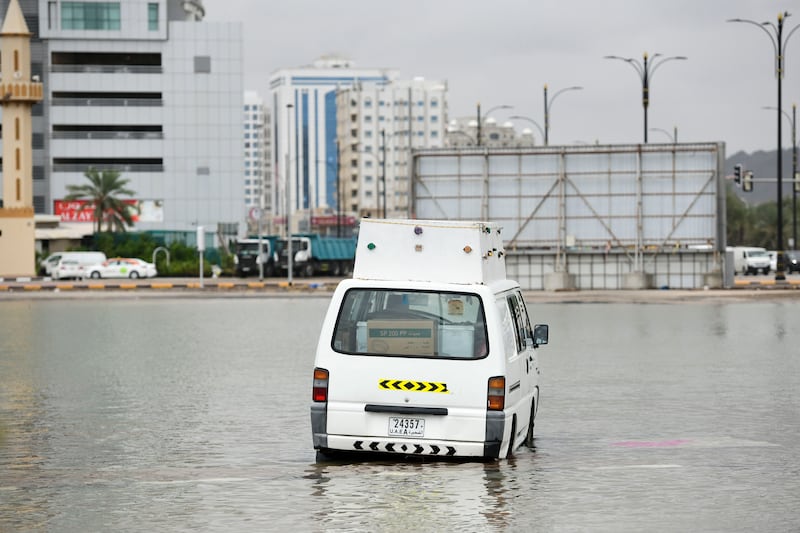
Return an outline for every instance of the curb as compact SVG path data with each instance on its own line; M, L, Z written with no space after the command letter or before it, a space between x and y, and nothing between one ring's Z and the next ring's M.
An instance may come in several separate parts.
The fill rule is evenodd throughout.
M16 284L0 283L0 292L77 291L153 291L176 290L190 290L224 292L254 291L254 290L295 292L300 291L310 291L332 292L336 285L335 283L310 282L256 282L225 282L203 283L190 281L177 283L164 282L142 283L119 282L99 283L75 282L71 283L55 282L32 283L28 281L21 281Z

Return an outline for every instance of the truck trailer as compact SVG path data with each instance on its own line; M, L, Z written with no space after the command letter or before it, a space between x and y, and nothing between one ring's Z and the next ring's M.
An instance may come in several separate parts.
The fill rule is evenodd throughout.
M351 274L355 258L356 238L344 238L323 236L316 234L293 234L291 246L292 258L292 271L300 276L309 277L320 274L324 275L341 276ZM285 238L278 242L281 271L285 273L288 269L289 247Z

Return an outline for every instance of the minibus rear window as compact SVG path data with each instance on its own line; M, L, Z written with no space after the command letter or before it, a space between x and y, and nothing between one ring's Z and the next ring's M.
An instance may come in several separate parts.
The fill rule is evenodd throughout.
M463 359L477 359L485 357L489 352L483 305L480 297L476 294L452 292L428 291L408 291L388 289L354 288L345 294L332 339L332 347L336 352L359 355L452 358Z

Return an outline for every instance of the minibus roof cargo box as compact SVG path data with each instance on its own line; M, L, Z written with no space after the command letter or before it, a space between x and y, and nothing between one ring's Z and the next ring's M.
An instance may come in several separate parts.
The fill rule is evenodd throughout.
M506 279L505 258L500 225L489 222L433 220L382 219L361 219L353 278L369 280L400 280L472 284L486 284Z

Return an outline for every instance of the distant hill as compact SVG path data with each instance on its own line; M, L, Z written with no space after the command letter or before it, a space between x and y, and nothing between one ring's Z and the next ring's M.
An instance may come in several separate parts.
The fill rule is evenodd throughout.
M753 170L754 180L754 187L752 192L748 193L743 192L741 187L735 188L737 196L749 205L755 205L767 202L777 202L777 155L775 150L772 151L758 151L751 154L741 151L727 157L725 164L725 175L733 175L735 164L741 164L745 170ZM783 151L783 199L791 198L792 192L792 151L789 147ZM768 182L760 181L764 179L773 180Z

